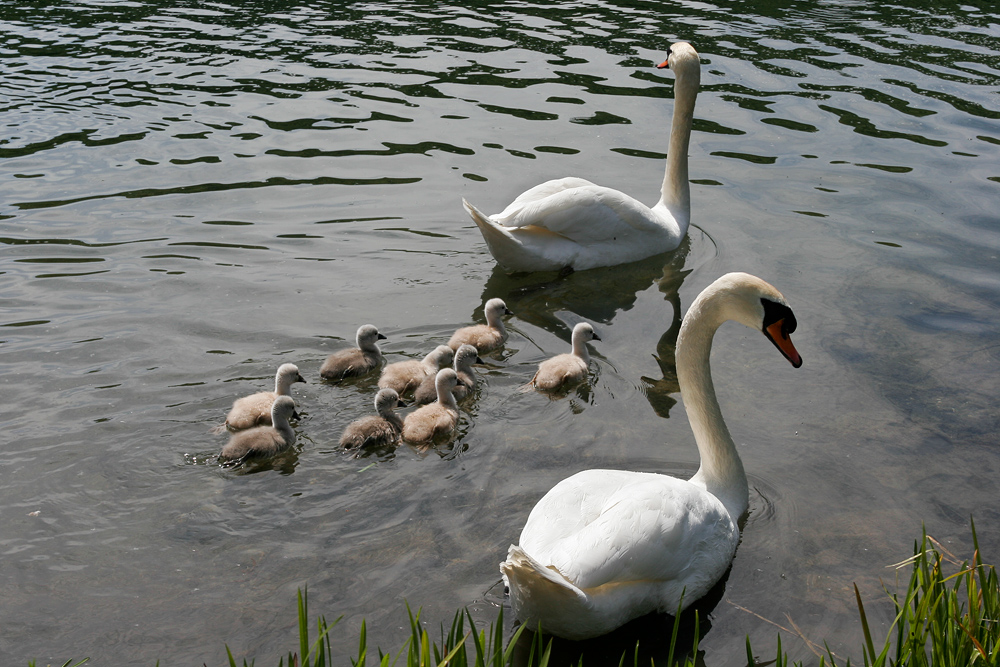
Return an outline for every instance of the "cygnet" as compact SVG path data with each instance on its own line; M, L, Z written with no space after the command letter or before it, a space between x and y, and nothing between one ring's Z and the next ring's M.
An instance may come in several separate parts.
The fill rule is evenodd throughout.
M234 464L255 458L261 458L273 456L290 448L295 443L296 435L288 422L295 412L294 400L289 396L280 396L274 401L271 411L272 426L259 426L233 434L219 456L219 461L223 463Z
M412 443L424 443L432 441L437 435L451 432L456 427L458 420L458 408L455 398L452 393L453 388L462 382L453 369L447 368L439 371L436 377L437 400L433 403L422 406L405 417L402 434L405 440Z
M305 382L298 369L294 364L286 363L278 367L275 379L275 391L260 392L236 400L227 416L225 423L212 429L212 433L221 433L225 431L235 432L259 426L272 424L271 412L273 403L278 396L289 396L292 383Z
M584 380L588 374L590 358L586 342L593 340L601 341L600 337L595 333L591 324L585 322L581 322L575 325L572 334L572 352L558 355L541 363L530 384L537 389L545 391L555 391Z
M488 300L485 306L486 325L475 325L458 329L452 336L448 343L449 347L456 351L463 343L473 345L479 353L487 352L495 349L504 344L508 336L502 317L513 314L499 297Z
M482 364L483 362L474 346L464 343L455 354L454 369L462 384L456 385L452 392L458 402L471 394L476 385L476 377L472 369L473 364ZM428 377L420 385L414 393L414 403L421 405L437 401L436 377Z
M325 361L320 370L321 377L328 380L339 380L347 377L364 375L378 366L382 359L382 353L376 341L386 339L374 325L366 324L358 329L356 339L357 347L340 351L330 355Z
M375 396L374 403L377 415L370 415L351 422L345 429L340 440L340 445L345 448L352 449L357 449L368 446L375 447L385 446L393 444L398 440L403 426L403 420L393 411L397 407L406 407L395 390L390 388L383 388Z
M401 396L415 389L425 380L431 378L431 386L438 370L451 364L454 356L454 351L446 345L440 345L421 360L410 360L392 363L386 366L382 371L378 383L379 389L392 388Z

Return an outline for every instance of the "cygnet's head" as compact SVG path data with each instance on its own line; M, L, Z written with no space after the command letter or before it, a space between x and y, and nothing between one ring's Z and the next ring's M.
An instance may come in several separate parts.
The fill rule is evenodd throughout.
M286 423L295 416L295 404L293 399L289 396L279 396L274 402L271 409L272 419L272 423L276 426L282 423Z
M572 334L572 340L575 344L578 340L583 343L593 340L601 341L600 337L594 330L591 324L586 322L580 322L574 326Z
M478 356L478 352L475 346L468 344L462 344L455 354L455 360L454 367L456 370L460 369L468 371L473 364L483 364L482 359Z
M276 375L276 383L277 393L283 394L287 393L292 384L296 382L306 382L301 375L297 366L290 363L286 363L279 366Z
M499 320L501 316L513 314L506 306L503 300L499 298L491 298L485 305L485 313L487 321L491 324Z
M377 393L374 400L375 410L380 414L384 414L392 412L397 407L406 407L405 403L399 399L397 392L393 389L389 388L384 388Z
M431 358L438 368L445 367L451 365L454 357L454 351L448 345L438 345L428 356Z
M363 350L378 350L377 341L386 339L386 336L382 335L374 325L367 324L362 326L358 329L356 339L358 347Z
M453 388L460 384L465 385L458 377L454 369L450 368L445 368L438 371L435 380L435 386L439 396L441 395L450 394Z

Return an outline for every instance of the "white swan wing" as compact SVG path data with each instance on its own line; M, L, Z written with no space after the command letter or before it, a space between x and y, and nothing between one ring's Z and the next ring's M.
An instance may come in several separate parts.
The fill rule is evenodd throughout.
M697 486L683 480L663 475L603 470L593 470L577 474L558 484L535 506L521 535L520 546L536 560L556 569L580 589L591 589L608 584L630 582L683 582L692 578L692 589L721 576L734 554L739 535L738 529L720 501Z
M651 232L657 234L670 234L670 219L661 212L655 211L622 192L590 183L581 179L563 179L546 183L525 193L503 211L490 217L492 221L509 229L531 227L540 227L582 245L592 245L611 242L625 242L637 232ZM571 187L560 187L568 183L576 183Z

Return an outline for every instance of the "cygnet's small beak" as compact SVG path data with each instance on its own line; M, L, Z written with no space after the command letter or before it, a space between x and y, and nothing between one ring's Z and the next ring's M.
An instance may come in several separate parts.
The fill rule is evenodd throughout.
M595 332L594 331L592 340L600 341L602 340L599 335Z
M377 340L387 340L387 337L381 333L379 332L377 335Z
M477 355L477 356L474 362L475 364L484 365L485 362Z
M299 382L306 383L306 381L302 376L301 374L298 374L294 382Z
M407 403L405 403L402 399L398 399L396 407L403 408L409 407Z
M508 316L512 316L514 314L513 313L509 308L505 307L504 312L504 314Z
M300 417L299 413L295 410L294 409L291 418L296 420L300 419Z

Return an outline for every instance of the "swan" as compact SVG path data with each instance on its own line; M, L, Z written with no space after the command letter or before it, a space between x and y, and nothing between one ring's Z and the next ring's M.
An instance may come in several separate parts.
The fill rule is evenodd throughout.
M573 177L547 181L521 194L501 213L488 217L463 198L463 205L479 228L493 257L508 273L568 269L581 270L630 262L676 249L684 238L690 223L690 188L688 178L688 151L696 98L700 83L700 59L695 49L687 42L672 44L667 60L657 67L670 67L675 73L675 100L665 174L659 202L651 208L622 192Z
M587 375L589 368L590 356L586 345L588 341L601 339L588 322L580 322L574 326L571 337L572 345L571 353L561 354L546 360L540 364L539 368L529 384L540 390L547 391L555 391L572 384L582 381Z
M287 363L279 366L275 378L275 390L271 392L260 392L235 400L224 423L212 429L212 433L221 433L227 430L233 432L247 429L257 426L272 424L271 413L273 403L278 396L289 396L292 383L306 382L294 364Z
M359 328L356 335L357 347L333 353L326 359L321 368L320 374L323 379L332 380L339 380L347 377L367 374L381 363L382 353L376 341L387 339L376 327L367 323Z
M404 440L413 443L425 443L431 441L440 434L449 433L457 426L458 418L458 406L452 391L456 386L463 383L452 368L446 368L440 370L436 376L436 385L437 399L434 403L422 406L405 417L402 434Z
M498 298L492 298L487 301L484 308L487 324L474 325L457 329L447 344L452 349L457 351L462 344L469 344L475 347L479 353L487 352L502 346L509 337L501 316L514 314L506 306L503 300Z
M666 475L615 470L585 470L558 483L532 508L517 545L512 545L500 566L516 616L530 628L539 624L549 634L575 640L603 635L632 619L654 611L673 613L699 599L723 576L735 554L739 538L738 521L749 505L748 483L739 455L721 414L710 373L709 359L713 335L722 323L731 319L762 332L797 369L803 362L788 336L796 328L796 320L784 297L767 282L748 274L732 273L719 278L696 298L683 321L676 345L676 368L682 396L702 461L697 473L688 481Z
M473 364L483 364L482 360L478 355L477 349L473 346L468 344L463 344L454 355L454 369L458 377L462 382L453 388L452 393L457 401L462 400L472 393L476 386L476 377L472 368ZM414 403L421 405L433 402L437 399L436 377L427 377L414 392Z
M340 440L340 446L349 449L357 449L367 446L379 447L394 444L399 438L403 424L402 419L394 412L394 408L407 406L399 398L398 393L392 388L382 388L375 396L374 403L377 414L364 417L350 423L345 429Z
M290 448L295 443L296 435L289 422L295 412L294 400L289 396L280 396L274 401L271 411L272 426L260 426L233 434L219 455L219 462L229 465L237 464L252 458L261 458L275 455Z
M397 394L402 395L415 389L428 378L433 378L439 369L452 363L454 352L451 348L445 345L439 345L421 360L409 360L392 363L383 368L378 383L380 389L390 388L395 390Z

